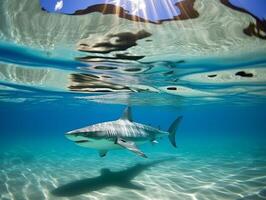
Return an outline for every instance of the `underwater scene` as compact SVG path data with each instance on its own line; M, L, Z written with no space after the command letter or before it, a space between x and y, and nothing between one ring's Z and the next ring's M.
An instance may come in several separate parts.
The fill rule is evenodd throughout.
M1 0L0 5L0 200L143 200L266 200L266 0L65 0Z

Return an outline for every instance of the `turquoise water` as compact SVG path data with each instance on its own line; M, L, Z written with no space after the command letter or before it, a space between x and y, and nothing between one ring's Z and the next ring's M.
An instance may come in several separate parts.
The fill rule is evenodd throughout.
M179 108L168 106L133 106L133 117L135 121L151 125L166 130L173 119L178 115L183 115L184 119L180 125L176 138L178 149L173 148L167 138L160 139L158 144L149 144L141 145L140 149L149 157L145 159L125 150L111 150L106 157L100 158L96 150L79 147L64 137L64 133L72 129L99 122L113 120L120 116L125 106L94 103L85 103L73 104L69 99L58 102L12 103L1 103L1 133L1 199L55 199L59 198L72 199L208 199L264 199L266 162L265 151L265 106L261 105L254 106L204 105Z
M224 5L219 1L195 1L194 8L199 16L184 20L168 21L161 24L143 23L118 17L114 14L105 15L95 13L79 16L56 15L42 11L38 1L22 0L19 5L13 0L4 0L0 5L0 200L106 199L199 200L261 200L266 199L266 78L266 46L262 25L259 31L249 35L243 30L256 21L246 12L240 12ZM184 116L176 133L177 148L173 147L167 137L157 138L157 143L148 142L137 147L149 158L144 158L126 149L111 150L105 157L100 157L97 150L79 146L65 137L66 132L93 124L119 119L127 106L131 106L133 121L166 131L178 116Z

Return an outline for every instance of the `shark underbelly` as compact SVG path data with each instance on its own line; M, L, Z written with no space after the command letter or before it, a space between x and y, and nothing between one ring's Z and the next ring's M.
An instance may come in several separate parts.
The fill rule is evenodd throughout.
M124 148L120 146L115 143L115 140L102 139L92 140L91 139L86 142L85 141L81 143L75 143L78 145L82 147L89 148L97 149L98 150L111 150L116 149L120 149ZM139 140L135 142L138 145L143 144L149 141L147 140Z

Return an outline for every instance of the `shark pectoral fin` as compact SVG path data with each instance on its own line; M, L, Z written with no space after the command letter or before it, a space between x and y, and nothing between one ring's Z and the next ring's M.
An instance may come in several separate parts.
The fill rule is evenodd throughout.
M116 139L115 143L126 149L128 149L128 150L133 152L142 157L147 158L147 157L142 151L138 149L134 142L130 141L127 141L121 138L117 138L117 141Z
M107 152L107 150L99 150L99 156L102 157L106 156Z

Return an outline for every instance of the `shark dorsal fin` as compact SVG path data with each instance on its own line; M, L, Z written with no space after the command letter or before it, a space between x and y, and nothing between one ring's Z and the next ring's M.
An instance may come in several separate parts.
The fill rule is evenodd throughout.
M120 118L120 119L125 120L132 121L130 122L134 121L132 119L131 111L131 107L129 106L127 107L126 107L121 117Z

